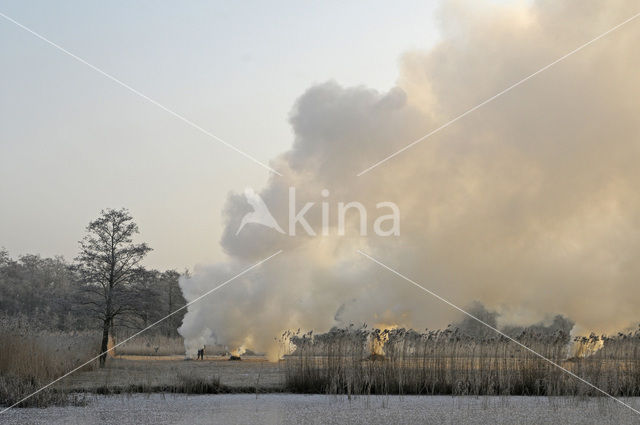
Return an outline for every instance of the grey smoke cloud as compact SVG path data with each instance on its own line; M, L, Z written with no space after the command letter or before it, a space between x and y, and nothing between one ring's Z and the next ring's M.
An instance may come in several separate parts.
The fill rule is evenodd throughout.
M639 25L630 24L365 175L356 178L356 173L636 13L634 2L542 1L516 6L490 6L467 2L446 2L440 12L442 41L430 50L408 52L402 57L398 85L385 94L363 87L343 87L332 81L309 88L298 100L289 118L295 135L292 148L270 162L284 177L271 177L259 194L282 227L287 223L288 187L296 187L298 203L317 203L306 217L312 225L320 226L321 189L329 189L331 203L359 200L372 212L379 201L394 201L401 210L401 236L394 238L358 237L356 214L348 217L353 230L344 237L291 237L251 223L236 236L241 217L251 210L242 194L230 194L224 212L226 225L221 242L230 260L223 264L196 268L193 277L180 283L189 301L242 268L283 248L284 254L205 301L190 306L181 330L189 350L213 341L234 347L249 346L258 350L275 350L272 339L288 328L327 330L332 326L351 323L390 324L418 328L443 327L459 318L456 312L359 256L355 249L362 249L461 307L477 300L498 313L501 324L523 325L548 320L556 313L571 317L579 329L606 331L626 326L637 318L640 241L640 200L638 196L640 135ZM333 210L332 226L338 225Z

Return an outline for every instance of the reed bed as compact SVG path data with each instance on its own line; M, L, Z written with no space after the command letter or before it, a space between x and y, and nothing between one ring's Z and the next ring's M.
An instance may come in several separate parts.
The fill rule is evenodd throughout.
M545 396L566 395L588 396L602 394L528 350L502 336L490 337L476 337L467 335L457 329L419 332L403 329L382 330L350 327L346 329L334 329L322 335L288 333L282 336L296 349L285 361L285 380L288 391L307 393L350 394L531 395ZM597 337L593 335L583 340L578 337L577 345L593 346L580 357L571 357L572 344L569 335L560 330L551 334L525 331L513 336L520 343L613 395L620 396L640 396L640 375L638 365L640 350L640 332L612 337ZM602 347L595 351L597 344Z
M1 326L0 331L0 405L11 405L39 389L53 380L84 363L98 352L100 345L100 337L98 333L88 332L67 333L44 331L39 331L22 327L13 327ZM20 407L36 406L41 407L54 404L63 404L78 400L70 400L66 392L50 387L40 392L21 403ZM82 370L92 370L96 364L87 364Z

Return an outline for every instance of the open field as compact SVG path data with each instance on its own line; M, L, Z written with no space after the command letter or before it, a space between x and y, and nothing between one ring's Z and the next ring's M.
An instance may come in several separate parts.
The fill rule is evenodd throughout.
M256 386L260 392L271 391L282 391L284 387L284 372L280 363L272 363L261 357L244 357L242 361L229 361L227 357L206 357L204 361L184 360L184 356L132 356L128 355L109 359L105 368L75 373L59 383L58 388L73 392L107 392L120 391L135 387L142 391L156 392L165 388L168 393L186 379L207 382L216 381L228 391L255 391Z
M156 334L143 334L132 339L117 347L115 352L119 355L165 356L175 355L184 357L184 340L180 337L168 337ZM130 335L124 334L122 335L117 335L115 341L123 341Z
M11 409L2 420L7 424L90 424L99 423L121 425L144 423L193 425L217 423L232 424L340 424L345 423L373 425L378 424L546 424L582 425L592 423L619 425L637 423L638 417L635 413L611 400L602 398L519 397L379 396L361 396L348 398L344 396L277 394L256 395L250 394L187 395L139 394L128 396L90 396L85 407L51 407L44 409ZM624 399L636 408L640 408L640 398Z

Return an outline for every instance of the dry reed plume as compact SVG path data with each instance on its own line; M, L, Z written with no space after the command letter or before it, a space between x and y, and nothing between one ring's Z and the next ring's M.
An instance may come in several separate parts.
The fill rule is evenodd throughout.
M597 391L544 360L502 336L488 337L470 336L455 328L438 331L417 332L405 329L382 330L350 327L346 329L334 329L322 335L284 333L282 341L296 349L286 358L285 367L287 389L295 392L341 394L434 394L481 395L601 395ZM608 337L577 338L577 351L589 351L579 347L591 347L590 355L569 357L571 346L569 335L562 331L547 334L525 331L513 336L519 342L615 396L640 396L640 376L638 365L640 351L640 331ZM592 351L596 345L603 346L597 352Z
M0 329L0 405L11 405L37 390L46 384L85 362L97 353L99 346L99 337L98 333L86 332L67 333L33 330L16 323L3 323ZM47 388L19 405L21 407L37 406L42 407L53 404L63 404L69 401L67 394L57 388ZM83 369L87 370L92 369L95 365L89 364Z

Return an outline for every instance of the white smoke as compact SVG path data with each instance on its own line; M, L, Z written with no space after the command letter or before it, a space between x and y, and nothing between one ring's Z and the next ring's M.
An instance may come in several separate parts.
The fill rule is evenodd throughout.
M372 215L378 201L394 201L401 209L400 237L359 237L357 214L349 215L347 236L289 236L265 227L249 224L236 236L243 215L251 210L242 194L230 194L224 213L227 221L221 243L230 259L227 263L197 268L192 278L180 282L187 301L192 299L257 261L281 249L285 252L190 308L180 329L190 353L203 344L223 343L233 349L244 346L278 355L274 340L285 328L327 330L332 326L351 323L391 323L417 328L445 326L459 317L455 311L355 253L360 248L462 307L475 300L500 313L500 320L516 324L534 323L557 313L573 318L580 328L602 331L625 326L637 318L640 241L639 157L640 145L639 23L628 24L363 176L355 174L638 12L636 2L541 1L513 6L490 6L476 2L446 2L440 13L442 41L430 50L404 54L398 86L384 94L362 87L343 88L333 81L310 88L298 100L289 119L296 135L291 149L270 163L284 175L272 177L259 193L278 223L286 229L289 187L296 187L297 204L316 202L306 219L317 229L320 225L320 202L361 201ZM337 226L336 212L331 210L331 226ZM326 200L320 194L325 188L331 192Z

